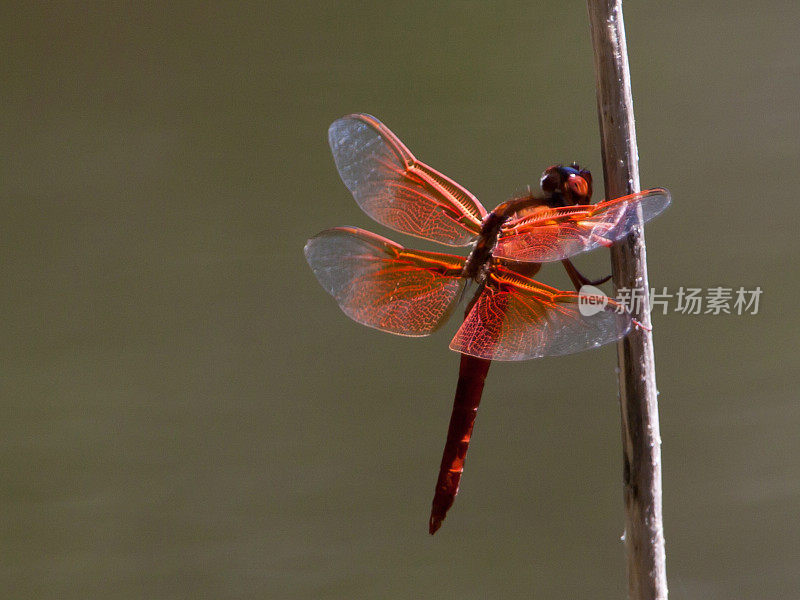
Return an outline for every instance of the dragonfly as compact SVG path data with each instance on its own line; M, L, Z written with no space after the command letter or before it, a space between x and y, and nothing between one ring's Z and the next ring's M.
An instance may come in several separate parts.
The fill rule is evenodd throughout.
M352 114L336 120L329 128L328 139L339 175L359 206L374 220L392 230L452 247L471 247L468 256L410 249L384 237L356 227L336 227L323 231L306 242L305 257L319 282L349 318L364 325L401 336L427 336L440 329L472 287L462 323L448 347L461 354L457 387L429 520L429 533L434 534L440 527L457 494L481 396L491 361L515 361L570 354L620 340L637 324L625 307L592 286L608 280L591 281L580 273L569 259L577 254L613 244L667 208L671 195L662 187L592 204L592 174L576 164L550 166L540 179L541 193L525 193L487 211L474 195L454 181L416 158L392 131L370 114ZM577 291L558 290L533 279L544 263L561 262Z

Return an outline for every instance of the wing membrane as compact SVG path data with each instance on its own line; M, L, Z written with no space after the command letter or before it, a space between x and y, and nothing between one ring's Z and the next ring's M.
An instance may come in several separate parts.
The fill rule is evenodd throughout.
M484 359L513 361L570 354L619 340L631 329L631 317L626 311L615 312L621 306L609 298L605 307L594 314L584 315L579 309L579 295L549 287L501 267L496 267L484 289L450 344L450 349ZM592 297L602 302L604 297Z
M365 114L355 114L338 119L329 127L329 142L339 174L361 208L376 221L394 230L453 246L466 246L481 232L481 222L487 211L472 194L455 182L416 159L397 137L376 118Z
M500 257L533 262L549 262L561 260L582 252L609 245L627 235L638 223L638 208L642 213L642 223L650 220L667 208L670 203L670 193L665 189L653 189L592 205L588 205L542 210L531 215L506 222L493 255Z
M385 238L357 228L334 228L322 232L309 240L305 247L306 258L321 285L334 297L341 308L350 318L362 324L388 332L408 336L428 336L445 322L460 298L465 281L460 275L465 260L461 257L438 253L408 250Z

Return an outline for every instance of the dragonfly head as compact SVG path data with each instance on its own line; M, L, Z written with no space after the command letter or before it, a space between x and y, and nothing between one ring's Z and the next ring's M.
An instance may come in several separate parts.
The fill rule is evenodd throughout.
M592 177L590 171L582 168L575 162L568 166L556 165L548 167L541 177L540 184L550 207L557 207L590 204L592 192Z

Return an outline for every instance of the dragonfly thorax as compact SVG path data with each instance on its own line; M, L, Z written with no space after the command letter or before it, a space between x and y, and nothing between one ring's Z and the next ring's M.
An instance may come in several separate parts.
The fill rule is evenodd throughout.
M483 220L481 232L464 266L463 275L476 280L478 283L482 283L485 278L491 263L492 253L496 246L500 230L504 222L511 217L496 210L488 213Z
M583 169L576 162L568 166L554 165L545 170L540 181L544 196L529 194L509 200L499 205L484 217L480 234L464 266L463 275L481 283L490 269L492 254L496 246L504 223L531 211L586 203L590 201L592 193L592 175L587 169Z

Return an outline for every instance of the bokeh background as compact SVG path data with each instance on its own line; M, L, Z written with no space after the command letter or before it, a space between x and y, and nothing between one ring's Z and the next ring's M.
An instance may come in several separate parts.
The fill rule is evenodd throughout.
M427 340L392 337L350 322L317 284L301 253L306 239L326 227L349 224L387 233L361 212L339 180L326 141L327 124L347 112L369 111L391 126L418 156L468 187L490 208L531 183L552 162L576 160L591 167L602 190L591 50L584 2L365 3L3 3L0 17L1 248L0 595L6 598L624 598L625 592L620 434L613 346L571 357L492 366L458 500L437 536L427 535L427 518L452 400L459 357L446 348L457 322ZM652 286L763 288L758 315L654 315L664 463L664 506L669 584L674 599L797 598L800 591L800 404L798 400L797 191L800 187L800 4L793 2L652 2L625 4L643 186L670 187L675 204L646 228ZM590 276L608 272L608 253L596 252L577 261ZM549 268L541 279L564 286L563 274Z

